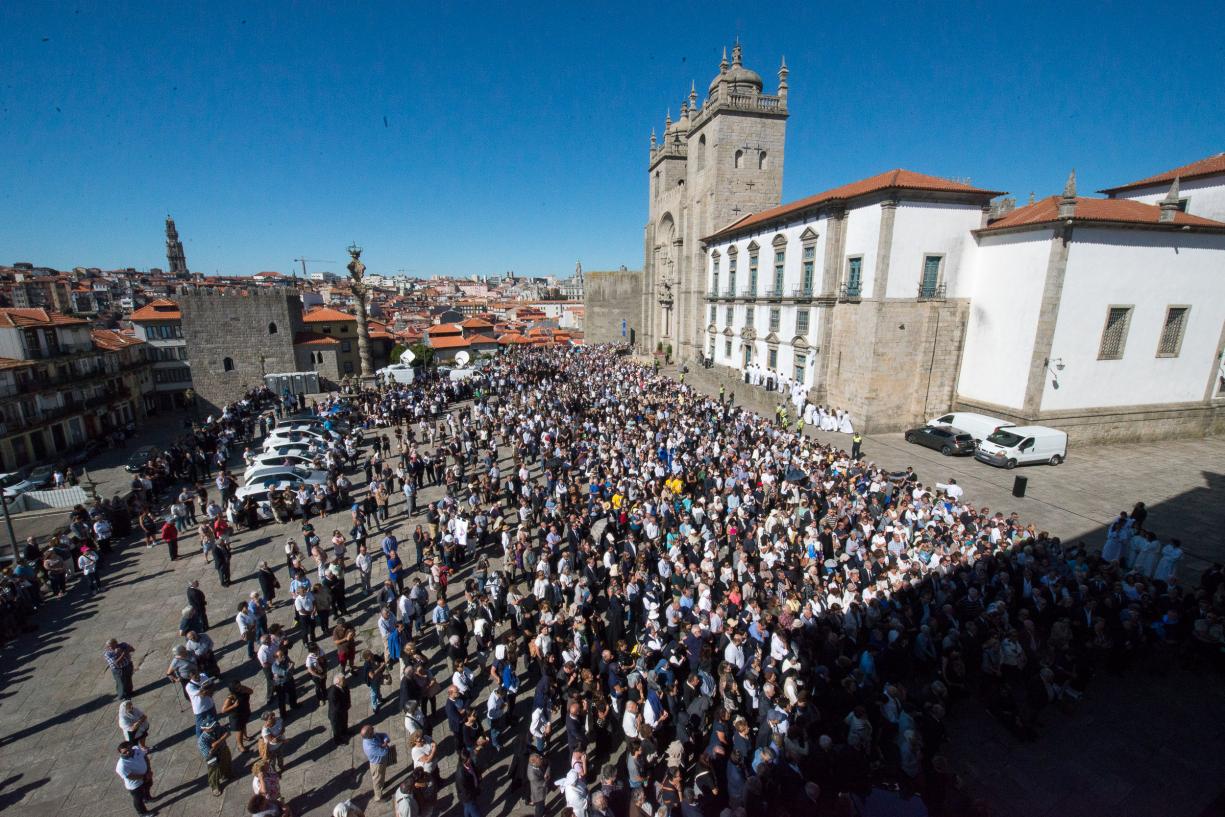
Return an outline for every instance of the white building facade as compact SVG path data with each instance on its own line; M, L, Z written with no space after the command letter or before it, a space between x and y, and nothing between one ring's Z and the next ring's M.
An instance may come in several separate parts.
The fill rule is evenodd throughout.
M1063 194L999 213L989 203L998 193L908 171L892 171L744 218L704 240L706 262L705 355L738 378L751 369L806 386L811 401L850 411L861 429L877 431L901 429L951 408L977 410L1017 422L1059 425L1081 441L1179 436L1222 431L1225 333L1225 223L1206 214L1225 214L1225 156L1183 167L1200 170L1190 185L1166 174L1110 191L1108 200L1076 196L1073 177Z

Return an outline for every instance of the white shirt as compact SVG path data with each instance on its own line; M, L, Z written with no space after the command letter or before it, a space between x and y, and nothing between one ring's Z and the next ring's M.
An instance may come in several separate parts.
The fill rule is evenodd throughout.
M146 751L138 746L133 746L129 757L119 756L115 769L116 773L123 779L126 790L133 791L139 789L144 783L144 778L150 769L146 758ZM136 776L137 780L129 779Z

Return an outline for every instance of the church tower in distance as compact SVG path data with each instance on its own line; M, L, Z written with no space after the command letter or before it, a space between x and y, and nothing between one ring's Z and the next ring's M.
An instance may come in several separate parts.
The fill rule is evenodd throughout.
M652 131L649 155L649 217L644 238L643 330L648 351L671 345L678 361L697 361L703 353L707 311L707 258L701 239L746 216L779 205L781 200L788 88L785 58L779 67L777 94L766 94L761 76L743 65L741 46L736 42L730 63L725 49L718 73L709 84L706 98L700 101L694 84L680 106L678 119L667 117L661 139ZM740 278L747 282L747 269Z
M178 235L174 220L168 215L165 222L166 242L166 253L168 265L168 274L186 277L188 273L183 247Z

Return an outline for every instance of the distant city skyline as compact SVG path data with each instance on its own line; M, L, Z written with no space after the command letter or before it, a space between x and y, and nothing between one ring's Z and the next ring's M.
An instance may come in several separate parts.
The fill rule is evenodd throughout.
M1122 4L1103 12L1064 5L930 8L887 4L847 11L781 3L762 19L729 4L622 7L608 16L570 5L504 9L457 5L421 13L398 6L349 8L339 17L319 8L226 5L176 9L139 3L97 13L67 4L15 3L0 9L0 116L0 265L21 261L49 267L166 268L163 220L173 215L192 272L245 276L269 269L292 275L294 257L332 259L307 268L344 273L344 246L356 239L373 274L569 276L580 259L585 269L641 268L648 136L670 108L674 118L692 81L702 96L724 48L740 37L745 63L773 87L780 56L791 68L784 202L899 166L1011 192L1018 200L1057 193L1072 166L1085 192L1147 176L1225 150L1224 90L1209 79L1225 68L1212 26L1186 25L1213 12L1208 4L1181 5L1179 15L1154 15L1150 5Z

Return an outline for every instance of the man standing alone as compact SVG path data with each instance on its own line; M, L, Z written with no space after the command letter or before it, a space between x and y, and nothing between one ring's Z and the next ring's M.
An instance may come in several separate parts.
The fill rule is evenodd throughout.
M383 800L387 766L389 762L391 748L390 739L387 734L376 732L372 725L367 724L361 728L362 744L363 750L369 763L375 800Z
M351 703L350 694L347 688L344 673L337 673L333 679L333 684L328 693L328 714L332 732L332 738L336 745L348 743L348 715Z

